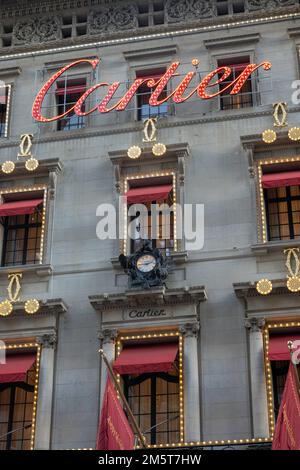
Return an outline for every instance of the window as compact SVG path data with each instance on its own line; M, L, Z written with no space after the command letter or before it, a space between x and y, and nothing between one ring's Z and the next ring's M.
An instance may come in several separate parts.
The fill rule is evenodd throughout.
M130 239L131 253L135 252L141 247L143 239L148 239L152 241L152 247L160 249L165 255L169 255L174 248L174 213L172 209L174 199L172 181L171 177L165 178L146 178L142 180L134 180L130 181L130 189L126 194L129 208L137 204L142 204L146 207L147 212L142 214L137 210L133 216L132 213L129 219L129 227L128 231ZM159 211L159 207L163 208L165 206L166 211Z
M57 115L60 115L64 113L74 106L79 99L86 90L86 78L70 78L66 76L65 79L58 81L56 91L56 97ZM57 121L57 131L66 131L76 129L80 129L85 127L85 116L77 116L73 111L65 117ZM85 106L83 103L82 110L83 112L85 110Z
M132 376L123 376L125 395L141 430L146 437L148 442L152 444L179 442L180 431L179 430L179 389L178 366L175 362L174 367L170 373L151 373Z
M35 264L40 262L40 255L41 243L43 220L42 215L43 211L42 204L43 199L36 199L28 201L17 201L0 205L0 219L2 227L3 237L2 259L1 266L11 266L23 264ZM6 213L6 206L12 206L16 207L15 212L24 212L15 215L1 216L1 214ZM22 206L27 203L36 206L26 209L18 209L19 202Z
M283 393L286 379L289 367L289 361L271 361L272 376L273 386L274 408L275 418L277 419L278 414Z
M221 110L226 110L239 109L253 106L253 99L252 80L251 75L247 80L242 89L237 95L230 95L230 88L225 94L220 96L220 104ZM221 90L223 89L240 75L250 62L250 57L240 57L236 58L222 59L218 61L218 67L226 66L231 67L232 71L231 75L224 81L219 85Z
M138 114L137 116L138 120L142 121L151 117L164 116L168 114L168 103L164 103L159 106L149 106L149 99L155 87L149 88L145 82L144 84L140 86L136 95L137 97L137 102ZM141 72L136 72L136 78L152 78L156 80L156 82L162 77L166 70L164 69L158 69L154 70ZM165 88L161 94L159 99L164 99L167 95L167 88Z
M300 186L292 186L272 188L264 190L266 213L268 233L268 238L270 241L277 240L284 240L300 238Z
M0 383L0 450L30 450L31 438L34 396L34 389L36 373L36 367L35 364L28 370L25 382Z
M8 133L9 112L9 108L11 89L11 85L6 85L8 86L0 86L0 137L7 137Z

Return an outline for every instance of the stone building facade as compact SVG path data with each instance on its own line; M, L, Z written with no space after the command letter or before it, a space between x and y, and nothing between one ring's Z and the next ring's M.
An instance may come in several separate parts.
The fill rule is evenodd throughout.
M274 360L269 354L275 343L299 337L300 323L297 265L300 231L298 174L300 170L299 107L292 83L299 79L300 4L293 0L137 0L133 1L95 0L0 0L0 74L1 86L0 189L1 197L0 338L8 347L8 361L17 362L22 355L28 357L26 375L11 383L7 378L0 386L0 448L68 449L94 447L107 373L97 352L101 346L111 362L125 347L176 342L179 348L178 365L167 377L150 377L144 386L138 377L124 379L128 398L144 432L154 426L155 431L146 432L148 443L155 446L240 447L270 445L286 372L286 358ZM204 204L204 248L189 250L187 240L174 238L164 250L173 264L165 284L147 289L129 287L128 278L118 261L119 253L133 249L125 240L98 240L96 207L104 203L118 208L118 198L129 189L170 184L169 194L181 204ZM192 69L200 79L218 67L231 66L233 79L250 63L272 62L271 70L256 70L238 96L222 95L210 100L201 100L195 96L183 103L168 102L151 110L142 87L123 112L94 113L82 118L72 114L58 121L38 122L31 115L34 99L45 82L66 64L82 59L91 60L102 58L93 71L86 61L60 78L44 102L43 112L51 116L65 113L90 85L120 81L124 92L137 77L161 77L173 61L179 61L181 78ZM143 142L143 120L157 116L157 139L167 147L162 157L153 157L151 144ZM136 145L142 148L140 159L128 159L128 149ZM25 168L28 155L40 162L34 172ZM30 141L19 136L32 134Z

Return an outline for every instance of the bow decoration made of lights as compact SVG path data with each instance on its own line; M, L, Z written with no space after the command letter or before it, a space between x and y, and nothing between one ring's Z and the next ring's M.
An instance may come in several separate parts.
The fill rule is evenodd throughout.
M157 143L157 127L156 125L157 121L157 117L152 117L145 120L144 119L143 138L142 142L149 143L153 143L152 150L152 154L156 157L160 157L166 154L167 148L165 144L161 143ZM137 159L141 157L142 151L141 147L137 145L133 145L135 146L130 147L127 152L127 156L132 159Z
M287 280L286 286L289 291L295 293L300 291L300 279L299 275L300 265L300 261L299 257L300 249L298 248L290 248L283 251L286 256L286 261L285 265L288 271ZM268 278L264 278L259 280L256 284L256 289L259 294L263 295L267 295L271 293L273 289L273 284Z
M17 155L17 160L21 159L25 159L25 167L27 171L32 172L37 169L39 165L39 161L32 155L31 150L33 143L33 134L21 134L20 138L19 151ZM2 164L1 168L4 173L8 174L12 173L15 169L15 164L12 160L7 160Z
M9 283L7 288L8 296L5 300L0 303L0 316L5 317L9 316L13 311L13 305L20 300L21 285L22 273L13 273L8 275L8 279ZM40 302L36 299L32 298L25 301L24 304L24 309L27 314L33 314L37 313L40 307Z
M273 104L273 110L274 108L273 116L274 120L273 127L282 128L287 127L287 119L288 107L286 102L278 102ZM277 132L273 129L265 129L262 134L262 139L265 143L270 144L274 143L277 139ZM300 141L300 127L293 127L289 129L288 134L289 139L293 141Z

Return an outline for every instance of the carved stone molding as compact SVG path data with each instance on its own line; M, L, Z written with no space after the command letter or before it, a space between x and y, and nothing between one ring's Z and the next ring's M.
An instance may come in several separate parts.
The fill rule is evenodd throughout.
M138 27L138 10L137 5L133 3L122 4L123 3L114 7L102 7L99 11L90 13L88 19L88 34L97 34L107 32L111 32L135 29Z
M295 0L248 0L248 5L249 11L266 10L273 10L277 8L287 7L288 6L292 6L296 4Z
M167 0L165 7L165 14L166 22L169 23L183 22L185 21L194 20L198 18L206 18L211 17L216 15L214 7L212 2L205 0Z
M13 31L13 45L22 45L35 43L39 43L56 40L60 38L60 27L61 23L60 18L55 16L49 17L34 17L30 19L18 21L15 25Z
M89 297L90 302L94 309L98 311L102 311L114 309L119 309L141 307L174 305L187 304L197 304L207 299L207 295L204 286L195 286L191 287L168 289L164 287L160 287L148 289L141 289L137 290L133 289L118 293L94 295Z
M198 322L195 322L191 323L187 323L179 327L179 330L182 335L187 338L188 337L193 337L197 338L200 330L200 323Z
M103 329L99 332L98 337L98 338L102 343L103 344L114 343L117 338L118 334L118 330L116 329Z
M261 332L265 324L265 319L263 318L258 318L254 317L252 318L246 318L245 322L245 326L251 333L256 332Z
M41 345L44 348L49 348L56 349L57 339L57 335L56 333L52 333L50 334L45 334L36 338L37 343Z

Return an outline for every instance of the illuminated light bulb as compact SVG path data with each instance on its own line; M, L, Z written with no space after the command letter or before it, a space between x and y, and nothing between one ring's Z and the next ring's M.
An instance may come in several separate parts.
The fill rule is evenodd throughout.
M39 164L38 160L32 157L25 162L25 168L29 171L34 171L38 168Z
M293 141L299 141L300 139L300 128L298 127L294 127L290 129L289 128L288 135L289 139Z
M1 168L4 173L9 174L13 172L15 168L15 163L11 161L7 161L2 164Z
M300 290L300 278L297 276L290 276L292 277L288 277L287 283L287 287L289 291L294 292L299 292Z
M25 302L24 308L26 312L26 313L31 314L36 314L40 307L40 304L38 300L36 299L30 299Z
M142 151L140 147L138 146L133 146L129 148L127 152L128 157L132 159L138 159L141 155Z
M266 295L270 294L273 288L272 283L270 280L266 279L261 279L261 280L257 282L256 287L257 292L262 295Z
M271 129L266 129L268 130L263 131L262 136L262 140L266 143L270 144L276 141L277 137L277 135L275 131Z
M0 316L4 317L8 316L12 313L13 309L13 306L11 302L7 299L0 303Z
M161 143L156 143L152 148L152 152L154 156L159 157L165 155L167 148L165 144Z

